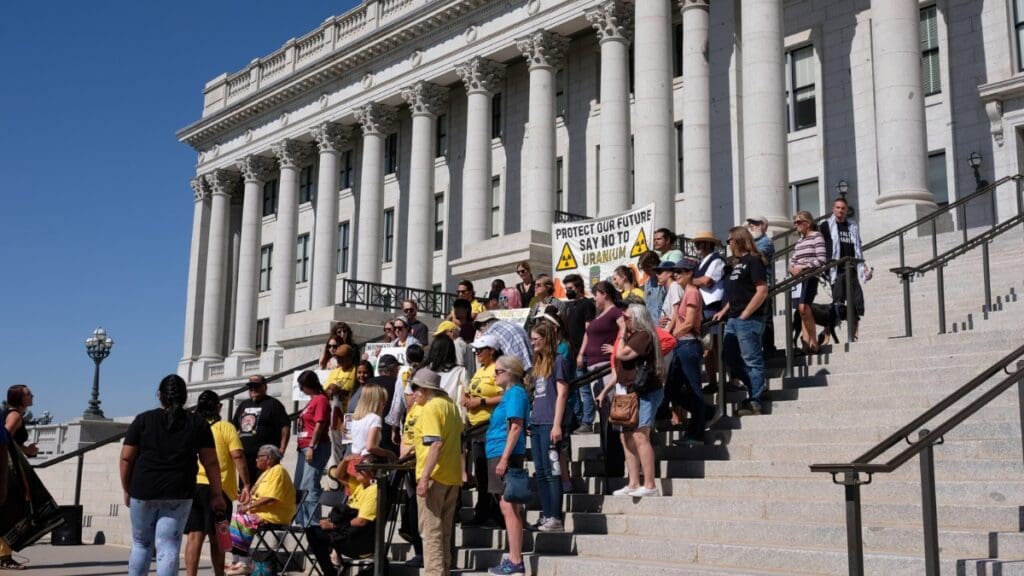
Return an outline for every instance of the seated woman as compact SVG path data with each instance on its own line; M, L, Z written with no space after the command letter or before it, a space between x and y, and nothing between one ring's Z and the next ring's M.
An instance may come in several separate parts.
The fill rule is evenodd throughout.
M235 562L224 572L228 575L250 574L249 549L257 529L262 524L285 525L290 523L296 512L296 491L290 476L281 464L282 453L273 445L264 445L259 450L257 456L257 468L262 472L252 489L250 502L240 505L238 511L233 514L230 526L232 552L235 556Z
M354 477L357 482L346 504L332 508L328 519L321 520L319 525L306 528L307 540L323 574L333 574L337 571L331 560L331 550L349 558L363 558L373 554L375 545L375 522L377 515L377 486L373 481L372 473L357 469Z

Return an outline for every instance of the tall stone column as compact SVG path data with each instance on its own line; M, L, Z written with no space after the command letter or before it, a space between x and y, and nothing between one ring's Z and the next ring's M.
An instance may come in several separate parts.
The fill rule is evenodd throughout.
M926 127L920 60L919 29L919 6L915 0L873 0L871 4L875 105L875 115L879 192L876 215L868 226L878 234L917 219L919 209L935 209L934 197L928 189ZM900 205L905 208L892 210Z
M396 114L393 107L377 103L370 103L355 111L355 115L363 130L363 143L361 177L359 196L359 213L356 234L358 239L356 258L356 277L363 281L379 282L381 275L381 241L382 235L384 172L384 138L395 128Z
M237 174L224 170L216 170L205 175L204 179L211 192L211 208L209 238L207 256L200 360L215 361L223 358L223 334L224 336L226 290L228 274L227 265L231 194L237 181Z
M766 217L773 228L790 228L787 212L788 180L784 62L783 9L782 0L745 0L742 6L742 115L745 206L745 216L761 215Z
M674 174L675 158L672 87L672 8L669 0L640 0L635 5L634 79L636 122L634 129L635 179L635 197L637 205L656 204L654 226L674 229Z
M338 196L339 164L340 151L350 146L351 128L332 123L326 122L312 128L311 133L319 149L319 169L315 216L316 220L313 259L313 272L311 284L311 308L316 309L333 305L335 300L337 269L337 245L339 200Z
M464 255L469 246L476 244L490 237L490 219L492 167L492 117L493 95L505 77L505 66L483 58L476 57L456 67L456 71L466 86L467 94L466 145L463 173L462 198L462 243Z
M556 72L563 62L568 44L567 38L545 30L541 30L517 40L517 47L529 61L529 106L528 139L525 162L526 184L523 230L533 229L550 232L555 209L556 151L555 116L555 90Z
M630 209L631 162L629 80L629 44L631 39L632 5L618 0L607 0L598 7L587 12L586 16L596 30L600 45L600 133L599 216L605 216Z
M431 83L421 81L402 91L401 95L408 104L412 115L412 152L409 179L409 188L406 260L406 285L412 288L427 290L432 288L433 256L433 218L436 146L436 117L447 108L447 89Z
M179 364L179 375L191 381L190 368L191 361L196 359L198 344L201 339L203 300L205 288L206 247L208 239L210 204L210 194L203 177L192 179L190 184L194 194L194 213L190 251L186 306L186 315L183 356Z
M700 230L712 230L712 209L710 159L710 83L709 60L709 0L680 0L683 30L683 64L684 78L682 87L684 107L683 138L683 179L682 186L686 219L679 224L684 234L691 236Z
M286 316L294 311L295 277L296 266L298 193L300 169L311 158L311 148L309 144L293 140L285 140L271 146L280 166L277 219L272 259L271 288L271 313L269 327L269 340L275 348L279 348L278 339L283 328Z
M234 344L231 355L239 357L252 357L257 355L255 338L256 332L261 245L263 185L270 179L275 167L272 159L251 155L237 161L236 165L242 176L244 183L242 215L240 239L234 338Z

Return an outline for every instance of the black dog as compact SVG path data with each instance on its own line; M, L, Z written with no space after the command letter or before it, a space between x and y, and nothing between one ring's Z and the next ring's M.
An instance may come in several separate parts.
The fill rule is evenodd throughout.
M839 341L837 330L841 323L843 317L837 308L846 308L842 305L811 303L811 309L815 325L825 328L817 337L819 345L823 345ZM791 337L795 348L800 341L802 322L799 312L794 309L793 314Z

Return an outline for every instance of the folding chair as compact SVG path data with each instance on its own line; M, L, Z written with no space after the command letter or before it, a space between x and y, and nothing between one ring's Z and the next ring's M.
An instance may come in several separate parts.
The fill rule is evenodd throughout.
M312 524L313 516L308 518L305 525L296 525L294 515L288 525L274 524L261 524L257 529L249 556L255 557L256 553L264 546L276 563L282 554L286 554L285 559L281 568L281 572L289 572L293 565L293 559L302 562L296 570L305 571L305 562L311 555L305 543L305 529ZM296 515L304 502L307 494L306 490L296 490ZM276 545L272 548L265 538L269 534L273 534ZM312 561L313 571L320 576L324 576L316 562ZM294 547L288 549L287 544L289 534L294 542Z
M378 516L376 522L381 523L377 527L377 545L382 546L383 554L378 554L379 550L372 556L365 558L353 558L342 556L337 576L358 576L376 574L375 558L379 555L383 560L383 564L386 569L389 561L388 555L398 523L399 495L402 489L406 472L402 471L398 471L377 476L378 488ZM383 518L380 513L384 507L385 508ZM379 539L383 536L383 542Z

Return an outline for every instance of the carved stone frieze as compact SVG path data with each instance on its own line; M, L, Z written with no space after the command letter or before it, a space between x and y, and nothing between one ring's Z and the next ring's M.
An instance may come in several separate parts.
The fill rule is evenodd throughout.
M390 133L394 130L397 119L396 111L393 107L379 103L369 103L355 110L354 113L357 120L360 124L364 135L379 134L386 134Z
M600 42L613 40L629 42L632 38L633 29L633 3L622 0L606 0L597 7L587 12L586 17L596 31Z
M230 170L218 169L205 174L204 179L213 195L222 194L230 196L236 188L239 180L239 173Z
M271 146L271 148L276 157L281 168L298 168L308 163L312 157L312 153L311 144L294 140L287 139Z
M546 30L538 30L525 37L517 39L516 43L517 47L528 61L530 68L542 67L559 68L564 61L566 51L569 43L568 38Z
M276 168L273 159L253 155L249 155L236 161L236 166L241 174L245 182L264 182L268 181Z
M504 65L488 59L479 57L475 57L464 63L456 66L455 70L465 84L468 93L481 92L493 93L497 91L500 85L504 81L506 68Z
M325 122L311 128L310 132L315 141L320 152L337 152L351 147L352 135L352 131L351 127L329 122Z
M443 113L447 109L448 95L448 89L429 82L420 81L402 90L401 95L409 106L413 115L423 115L436 116Z

